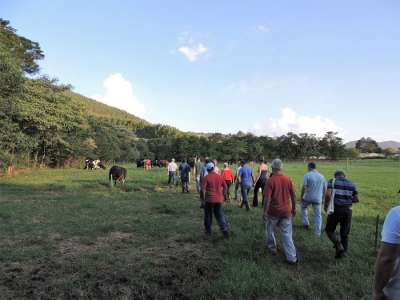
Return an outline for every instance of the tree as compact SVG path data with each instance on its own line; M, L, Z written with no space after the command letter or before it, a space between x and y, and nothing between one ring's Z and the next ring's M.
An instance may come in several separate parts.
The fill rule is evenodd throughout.
M333 132L329 131L325 135L320 141L319 145L321 154L323 154L327 156L331 159L335 160L344 156L345 152L345 146L343 143L343 139L337 136L338 132Z
M361 139L356 142L356 144L355 148L361 152L362 153L381 153L382 151L382 149L381 149L376 141L369 137L366 138L362 137Z
M36 74L39 70L39 66L36 61L44 58L43 53L38 43L30 40L24 37L17 35L15 29L9 25L9 21L0 18L0 44L10 52L17 61L22 71L26 72L28 74Z

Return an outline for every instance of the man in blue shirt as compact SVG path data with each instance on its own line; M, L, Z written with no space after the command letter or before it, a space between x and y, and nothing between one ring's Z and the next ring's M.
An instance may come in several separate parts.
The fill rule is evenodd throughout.
M329 181L328 183L324 206L326 212L332 198L334 206L333 213L328 214L326 227L325 230L329 239L332 241L336 250L336 254L335 258L341 258L347 255L346 254L348 249L348 236L350 232L352 215L352 204L359 202L358 196L358 192L355 185L351 181L347 179L343 171L336 171L334 175L334 179ZM339 223L340 225L340 241L337 237L336 232L336 228Z
M314 212L314 231L317 236L320 236L321 232L322 221L321 214L321 205L323 201L327 187L326 179L316 170L316 165L313 161L308 164L308 172L304 176L303 185L301 195L301 211L305 228L309 230L309 221L308 217L307 208L310 205L312 205Z
M387 299L400 299L400 205L391 209L385 219L382 232L382 242L378 256L376 261L375 272L374 300Z
M242 208L244 204L245 206L247 211L249 211L248 196L249 193L254 183L254 179L252 169L248 166L244 160L242 160L241 163L241 167L238 174L238 179L241 187L242 201L241 205L239 206Z

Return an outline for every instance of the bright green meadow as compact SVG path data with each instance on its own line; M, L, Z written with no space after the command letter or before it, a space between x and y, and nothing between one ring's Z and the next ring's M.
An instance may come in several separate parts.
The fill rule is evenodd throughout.
M206 238L203 232L203 215L193 183L189 194L182 194L179 187L168 188L166 169L143 170L127 164L128 178L124 186L118 185L110 188L107 178L108 171L102 170L89 171L81 169L44 169L21 174L15 177L0 177L0 299L258 299L369 299L373 278L375 255L374 243L376 215L383 217L389 209L400 203L400 162L391 160L370 160L372 161L332 162L319 163L318 168L329 179L336 169L344 169L357 186L361 203L354 205L349 254L344 260L335 260L332 245L324 234L319 238L302 228L299 205L294 222L294 240L300 259L298 267L285 264L282 250L275 258L266 251L261 208L254 208L247 212L233 201L225 205L225 212L231 227L231 238L223 239L214 221L212 237ZM291 176L299 193L306 163L285 163L285 173Z

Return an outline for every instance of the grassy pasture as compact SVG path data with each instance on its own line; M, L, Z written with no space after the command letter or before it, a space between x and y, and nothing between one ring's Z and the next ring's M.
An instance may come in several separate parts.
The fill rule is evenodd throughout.
M146 172L129 164L127 184L110 189L107 180L107 172L102 170L92 171L73 169L41 170L11 178L0 177L0 299L184 299L188 298L203 299L368 299L371 290L373 274L375 218L377 214L383 215L393 206L400 202L397 192L400 187L400 165L398 161L381 160L352 162L320 163L319 169L328 179L336 169L348 169L348 175L358 186L361 203L354 207L349 257L339 261L334 259L334 251L327 237L315 238L311 231L303 231L299 209L294 221L294 239L301 261L298 267L286 265L282 253L274 258L265 251L263 226L260 207L247 212L238 208L236 203L226 203L225 210L232 229L232 238L223 240L215 223L212 237L207 238L203 235L202 216L196 193L180 194L180 188L166 187L166 169L155 169ZM302 163L287 163L284 171L292 177L299 192L306 165Z

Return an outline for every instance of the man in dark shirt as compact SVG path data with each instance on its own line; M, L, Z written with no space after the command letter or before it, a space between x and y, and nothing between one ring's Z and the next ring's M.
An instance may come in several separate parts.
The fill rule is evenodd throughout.
M184 159L179 168L182 186L182 193L188 193L189 191L189 179L191 168L186 159Z
M327 212L330 201L333 201L334 207L334 211L328 213L327 222L325 230L329 239L332 241L336 250L335 258L341 258L347 255L346 254L348 249L348 236L350 232L352 215L352 204L359 202L356 186L350 180L346 179L345 173L342 171L336 171L333 179L328 182L324 207ZM340 225L340 240L338 240L336 233L336 228L339 223Z

